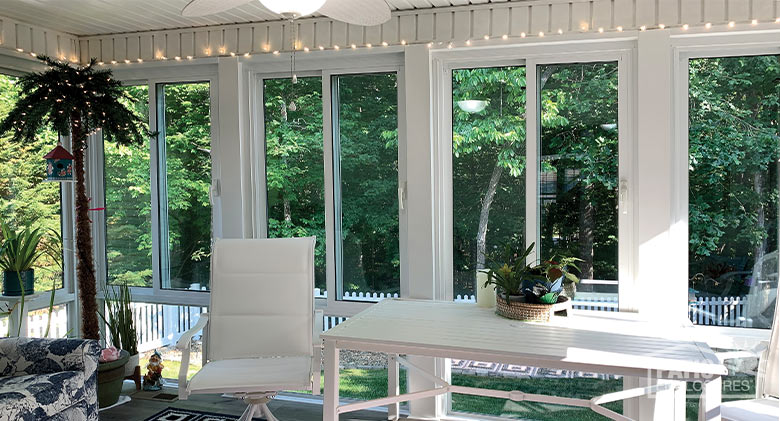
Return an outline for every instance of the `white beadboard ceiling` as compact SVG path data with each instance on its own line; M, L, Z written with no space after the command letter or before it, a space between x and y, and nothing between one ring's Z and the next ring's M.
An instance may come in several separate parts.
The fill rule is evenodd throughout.
M205 17L189 18L181 16L180 11L190 0L0 0L0 15L26 23L80 36L181 28L223 24L255 22L278 20L278 16L269 12L256 0L225 12ZM524 0L386 0L392 10L408 10L503 2Z

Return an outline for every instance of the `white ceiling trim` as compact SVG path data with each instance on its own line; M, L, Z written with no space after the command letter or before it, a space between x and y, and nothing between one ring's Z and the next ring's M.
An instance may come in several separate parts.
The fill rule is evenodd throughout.
M709 22L716 26L733 20L743 27L754 19L763 23L772 22L780 15L780 0L640 0L548 0L496 2L483 4L394 11L390 21L382 25L370 27L355 26L321 17L302 19L295 22L301 49L333 48L337 45L341 48L390 45L405 43L462 43L468 40L519 38L524 34L532 37L542 32L549 35L548 40L555 40L557 33L595 33L599 27L607 31L639 29L644 26L651 28L664 24L671 27L685 23L695 27ZM78 37L0 17L0 47L70 59L75 58L85 63L92 57L107 64L156 60L160 59L213 57L223 55L258 54L291 49L291 29L286 21L262 22ZM431 4L456 3L456 0L424 0Z
M664 24L670 27L686 23L694 27L710 22L714 25L735 21L745 28L754 18L763 23L774 22L780 8L780 0L646 0L640 1L618 0L541 0L537 1L509 2L393 12L391 20L382 25L370 27L355 26L324 18L312 18L296 21L299 49L348 48L353 44L362 48L405 43L461 43L467 40L481 40L486 36L492 39L531 37L542 32L550 36L545 39L554 40L558 33L597 33L598 28L611 31L651 28ZM93 56L104 63L142 60L208 57L233 54L253 54L292 50L292 32L286 21L256 23L162 31L80 37L80 58L84 62Z

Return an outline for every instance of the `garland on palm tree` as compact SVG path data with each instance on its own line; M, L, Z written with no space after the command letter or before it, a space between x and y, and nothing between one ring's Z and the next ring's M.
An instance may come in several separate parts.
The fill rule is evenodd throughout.
M99 339L99 330L96 297L96 281L92 250L91 227L89 217L89 199L86 193L84 162L88 135L101 130L104 137L120 144L141 144L151 135L144 119L119 101L123 98L133 100L123 92L121 83L113 78L110 70L95 69L96 60L92 59L87 66L76 66L44 56L38 56L47 66L46 70L25 75L19 81L21 97L7 116L0 124L0 134L11 132L15 142L31 141L43 127L52 126L61 136L70 134L74 159L75 185L77 273L82 315L82 332L85 339Z

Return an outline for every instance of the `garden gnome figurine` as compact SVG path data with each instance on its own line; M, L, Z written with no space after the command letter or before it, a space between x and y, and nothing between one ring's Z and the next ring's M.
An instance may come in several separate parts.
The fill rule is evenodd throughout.
M147 391L159 391L162 387L162 371L164 367L161 355L156 349L155 351L149 359L149 362L146 367L147 369L147 373L144 377L143 382L143 389Z

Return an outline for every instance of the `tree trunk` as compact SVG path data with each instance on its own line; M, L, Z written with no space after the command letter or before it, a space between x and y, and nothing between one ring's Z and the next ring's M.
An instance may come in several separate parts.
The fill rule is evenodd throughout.
M489 214L502 173L502 168L498 160L495 165L483 199L482 204L476 240L477 246L477 255L476 270L485 269L486 237L489 219Z
M754 191L759 199L756 202L757 209L756 210L756 219L757 229L761 231L765 231L766 219L765 210L762 198L764 183L764 175L760 170L753 175ZM763 266L760 264L766 252L767 242L765 237L760 243L755 246L754 255L754 264L758 264L757 267L760 270L754 276L759 280L763 275Z
M97 310L96 293L96 281L92 250L91 223L89 217L89 200L86 193L84 162L85 157L86 135L80 126L81 120L78 111L71 114L72 128L72 140L74 160L74 170L76 174L75 196L76 214L76 240L77 262L77 276L81 308L82 328L82 338L100 340Z
M580 199L579 230L579 249L580 258L584 260L579 265L581 272L580 277L583 279L593 279L594 243L595 215L595 210L590 196L592 195L593 185L583 186L581 198Z

